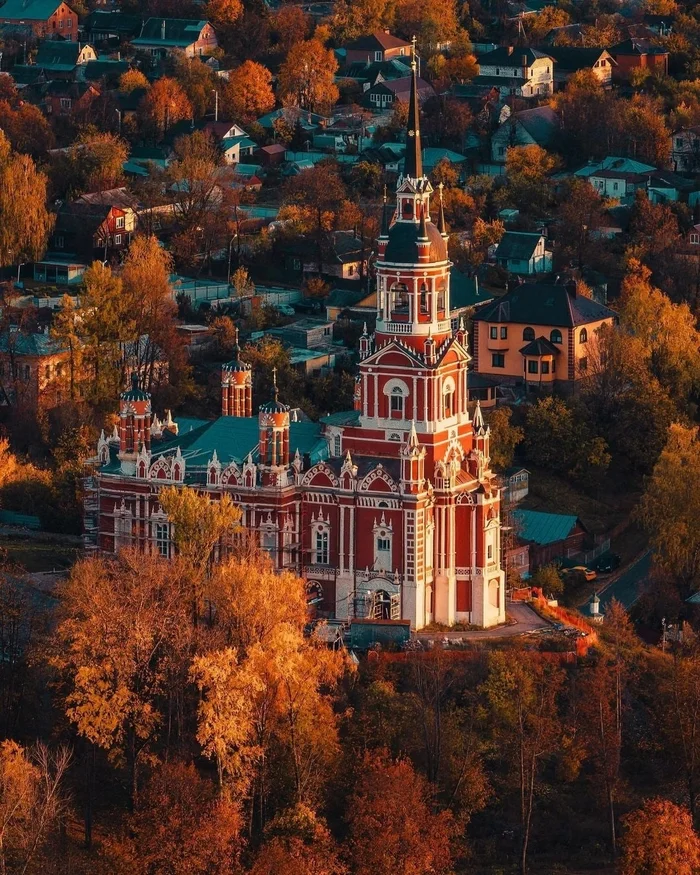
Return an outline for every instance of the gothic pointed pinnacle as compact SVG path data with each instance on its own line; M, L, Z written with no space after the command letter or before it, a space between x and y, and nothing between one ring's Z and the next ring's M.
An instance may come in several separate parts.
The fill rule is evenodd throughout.
M295 461L297 461L301 459L301 456L298 447L297 447L295 451L294 457Z
M345 461L348 465L352 465L352 459L351 454L349 448L346 452Z
M419 239L426 241L429 239L428 237L426 219L426 212L425 203L421 200L420 206L421 212L420 216L419 233Z
M368 336L367 325L366 320L363 324L363 331L362 335L363 337L367 337Z
M215 465L218 463L218 457L216 449L214 449L213 452L211 460L212 464Z
M277 384L277 368L273 366L273 372L272 370L273 378L273 392L274 402L278 402L279 392Z
M476 432L481 432L484 428L484 424L483 415L481 409L480 401L477 398L476 406L473 419L473 427Z
M417 448L419 445L415 422L415 419L411 419L411 429L409 434L408 447L411 448Z
M100 442L104 442L105 440L105 433L104 429L102 429L100 435L100 439L99 437Z
M439 205L438 222L437 226L440 233L443 237L447 237L448 235L444 212L443 193L444 185L441 181L439 185Z

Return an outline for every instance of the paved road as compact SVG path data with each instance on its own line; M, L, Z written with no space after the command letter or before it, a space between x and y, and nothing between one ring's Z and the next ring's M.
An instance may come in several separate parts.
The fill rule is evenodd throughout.
M618 601L628 610L643 593L651 567L651 551L648 550L632 565L615 580L608 585L603 591L599 592L600 600L600 608L603 614L614 597Z
M521 602L509 602L507 606L507 613L510 619L516 621L507 625L485 630L473 631L418 632L416 636L422 639L429 639L440 641L446 638L453 640L457 639L468 640L501 639L521 635L539 629L549 628L551 624L544 620L526 604Z

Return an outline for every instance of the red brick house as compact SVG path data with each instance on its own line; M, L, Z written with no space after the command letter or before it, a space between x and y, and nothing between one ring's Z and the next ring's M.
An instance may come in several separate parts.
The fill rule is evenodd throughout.
M99 204L75 202L64 204L58 212L51 247L53 252L78 256L86 260L98 259L105 260L118 254L129 246L131 233L126 229L126 210L109 204Z
M0 26L11 29L14 27L30 29L37 38L56 37L74 41L78 40L78 15L63 0L8 0L0 9Z
M44 89L44 108L47 115L52 117L71 116L79 120L86 120L93 102L100 96L101 92L96 85L85 82L73 82L55 79L47 83Z
M609 52L616 64L613 70L613 80L628 81L634 69L649 69L651 73L662 75L668 75L668 65L669 53L665 48L652 44L649 40L630 38L610 48Z
M356 63L366 63L385 62L393 58L404 57L409 58L411 53L411 43L400 38L394 36L387 31L378 31L370 35L362 36L348 44L346 47L345 66L349 67Z
M49 409L66 401L69 396L69 351L47 333L27 333L12 329L0 336L0 407L20 405L33 409Z

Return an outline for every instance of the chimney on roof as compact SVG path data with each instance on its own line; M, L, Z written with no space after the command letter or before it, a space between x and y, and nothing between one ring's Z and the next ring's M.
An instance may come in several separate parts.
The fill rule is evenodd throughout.
M165 19L162 20L161 29L161 40L165 40L166 34L166 23Z
M528 57L526 54L522 54L524 55L521 55L521 65L525 68L527 68L528 64Z
M507 52L509 56L512 55L513 51L513 46L508 46L507 48Z

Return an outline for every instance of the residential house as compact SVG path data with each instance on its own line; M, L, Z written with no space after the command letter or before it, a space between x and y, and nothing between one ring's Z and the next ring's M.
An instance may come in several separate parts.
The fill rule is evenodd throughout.
M693 174L697 173L700 168L700 125L676 130L671 136L671 165L674 172Z
M370 249L353 231L336 231L329 235L322 252L322 263L319 271L317 245L310 239L283 244L281 248L284 254L285 268L300 280L308 276L320 274L326 277L345 280L359 281L366 276Z
M57 78L68 79L75 78L78 67L86 65L90 61L95 61L97 57L95 50L89 44L63 40L48 39L40 42L36 56L35 65L44 71L48 80Z
M272 167L284 163L286 148L284 144L272 144L257 148L254 153L255 160L263 167Z
M136 230L139 207L139 202L126 187L112 189L84 194L76 199L75 204L86 204L96 207L111 206L123 211L124 215L123 229L129 236ZM119 224L120 230L123 225Z
M143 25L140 35L132 41L132 47L147 51L155 58L161 59L178 51L184 51L188 57L207 55L217 48L218 42L212 25L207 20L197 20L166 18L149 18Z
M541 233L535 233L512 231L506 231L495 250L495 260L498 265L505 268L511 273L522 275L532 275L549 272L552 268L552 250L547 248L546 238Z
M403 60L393 59L388 61L376 62L356 62L346 69L343 75L344 79L352 80L360 85L363 92L367 90L378 82L384 80L390 80L410 76L410 62L407 58Z
M34 410L53 408L67 399L69 390L69 351L46 332L29 334L13 328L0 335L0 406L23 404Z
M465 164L468 160L466 156L446 148L436 147L427 147L422 150L423 167L426 173L432 173L436 166L442 161L446 161L461 173Z
M468 275L454 265L450 268L450 318L453 331L458 330L460 319L468 320L475 307L483 305L493 299L493 295L481 289L477 274Z
M61 38L67 40L78 41L78 15L69 5L61 0L7 0L0 9L0 26L3 30L12 32L16 29L31 33L38 38Z
M589 360L595 353L596 335L601 326L615 324L616 316L612 310L577 292L576 283L564 284L525 283L516 287L503 296L477 309L473 319L473 369L476 373L491 377L499 377L501 384L533 390L551 391L556 388L567 393L574 392L579 382L589 375Z
M56 223L51 243L52 252L60 254L75 254L88 261L95 259L105 260L118 255L128 247L131 235L126 229L126 210L109 204L71 202L63 205L57 213Z
M86 81L97 83L100 87L113 89L117 88L120 78L130 67L129 61L124 60L100 58L99 59L90 61L79 71L79 75Z
M612 56L606 49L598 47L563 46L548 46L546 50L548 55L555 60L554 75L555 89L563 89L574 74L584 70L592 73L604 88L612 85L613 69L617 63Z
M529 472L526 468L519 466L511 466L505 470L503 478L504 484L504 488L502 496L508 504L513 505L518 503L524 499L529 494Z
M648 175L656 170L653 166L628 158L609 156L598 162L590 162L573 173L575 177L587 179L590 183L602 196L619 200L629 195L633 196L636 189L645 185Z
M362 99L362 104L367 107L378 111L393 109L397 104L408 105L411 90L412 76L408 76L396 79L379 81L364 93ZM418 99L421 103L431 97L435 96L435 92L431 84L418 77L416 83Z
M83 37L92 43L123 42L128 42L139 35L143 26L143 17L139 15L130 15L119 12L114 12L95 10L86 17L83 26Z
M411 51L411 43L401 38L396 37L386 31L377 31L369 35L362 36L345 45L345 61L346 69L358 63L376 62L383 63L395 58L410 57Z
M629 38L614 46L610 47L609 51L616 63L613 73L613 78L619 81L629 81L633 70L647 69L651 74L668 75L668 69L669 53L667 49L644 39Z
M76 82L54 79L46 84L42 89L45 114L53 117L70 116L75 119L82 121L86 120L92 104L101 94L100 90L95 84L87 82Z
M280 328L272 329L267 333L273 333L281 338L291 346L302 349L313 349L326 348L333 339L333 322L326 319L304 318Z
M535 571L540 567L562 559L566 559L581 553L590 537L590 531L577 516L542 512L526 509L516 509L512 514L516 537L519 542L529 545L530 571Z
M244 163L246 158L250 158L257 148L257 144L244 133L222 139L220 144L225 162L228 165Z
M553 142L559 129L559 118L553 109L548 106L542 106L513 113L498 128L493 134L491 142L491 157L494 162L505 162L508 148L517 146L537 145L546 148Z
M503 46L480 56L479 61L479 73L472 82L476 85L497 87L501 96L537 97L553 94L553 75L554 61L547 53L531 48L523 47Z

